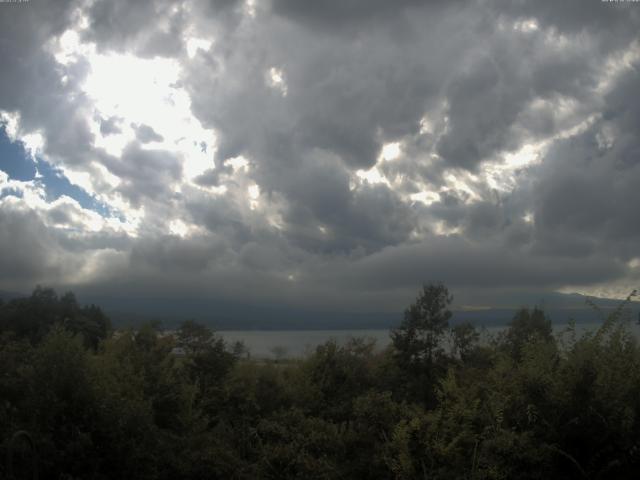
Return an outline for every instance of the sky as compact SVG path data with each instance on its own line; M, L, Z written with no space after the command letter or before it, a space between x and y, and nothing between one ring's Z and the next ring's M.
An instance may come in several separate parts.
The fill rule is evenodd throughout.
M28 292L37 284L73 291L87 298L112 298L125 302L189 300L214 311L218 305L286 310L363 312L396 311L411 302L423 283L444 282L454 294L458 308L471 309L508 305L512 299L558 291L621 298L640 285L640 3L593 0L478 1L286 0L29 0L0 6L0 291Z

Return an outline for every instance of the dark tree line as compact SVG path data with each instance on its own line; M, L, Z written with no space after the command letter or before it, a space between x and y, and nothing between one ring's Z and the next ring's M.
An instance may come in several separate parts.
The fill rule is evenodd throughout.
M636 478L640 462L640 351L636 338L629 332L623 306L605 318L599 329L579 336L571 326L561 335L555 335L542 309L520 309L502 335L484 340L470 323L449 327L451 295L443 285L425 285L392 334L392 344L381 352L367 339L353 339L342 346L330 340L304 359L269 361L248 359L241 345L228 345L208 328L193 321L184 322L174 335L167 335L152 323L135 330L113 332L100 308L80 306L71 293L59 297L51 290L37 288L31 297L0 304L0 457L12 451L16 478L28 478L30 457L27 447L11 444L16 432L27 432L37 452L40 478L49 479L290 479L363 479ZM5 463L0 468L0 477L8 475Z
M74 294L69 292L59 297L53 289L37 286L30 297L13 299L6 303L0 302L0 332L11 334L18 338L29 341L33 345L40 343L55 326L61 327L70 332L81 336L86 346L95 350L100 342L107 338L111 328L110 321L100 308L94 305L84 306L79 305Z

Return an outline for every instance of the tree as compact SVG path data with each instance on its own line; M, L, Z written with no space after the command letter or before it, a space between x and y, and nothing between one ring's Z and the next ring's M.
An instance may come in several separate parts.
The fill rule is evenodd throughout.
M351 403L352 399L365 392L373 386L373 380L370 365L372 359L375 342L366 339L352 338L344 345L340 345L334 340L330 340L317 347L315 352L305 363L306 376L317 391L317 395L312 401L317 412L328 418L338 421L347 421L351 416Z
M404 319L397 329L392 330L391 337L398 357L404 366L428 366L432 364L436 355L441 352L441 341L452 314L448 307L453 302L453 297L445 286L441 284L424 285L414 304L410 305L404 312Z
M42 458L42 467L45 472L67 473L74 478L88 477L95 459L94 430L94 423L96 411L89 367L89 355L83 344L83 339L58 325L53 327L49 333L35 349L31 365L31 390L22 408L31 414L38 428L27 428L34 436L39 454Z
M535 341L551 342L553 339L551 322L542 310L536 307L531 311L527 308L523 308L517 311L509 325L509 328L506 333L506 344L514 359L519 359L524 346Z
M217 335L208 327L192 320L183 321L177 332L177 346L183 348L186 354L184 365L190 377L198 386L201 398L210 404L215 403L223 380L237 361L236 355L229 351L223 338Z
M186 354L196 355L205 351L209 348L214 340L214 334L209 328L193 320L187 320L182 322L176 333L177 333L177 345L185 350Z
M462 361L466 361L473 348L475 347L479 339L479 334L475 327L470 322L466 322L454 326L451 330L451 335L452 347L454 354L457 354Z
M441 284L424 285L414 304L410 305L404 312L404 319L397 329L392 330L391 335L393 347L393 359L399 369L398 381L402 382L398 386L404 396L432 406L437 401L436 394L438 380L446 373L447 363L442 347L442 340L452 314L448 307L453 299L446 287Z
M96 305L80 306L74 294L69 292L60 297L50 288L45 288L37 286L30 297L18 298L12 300L6 304L0 306L0 332L10 331L19 338L26 338L33 344L39 344L50 330L56 325L62 325L64 329L76 334L80 334L85 344L95 350L100 342L108 337L111 328L109 319Z
M285 359L288 354L288 350L286 346L276 345L270 349L270 351L273 355L275 359L276 363L277 363Z

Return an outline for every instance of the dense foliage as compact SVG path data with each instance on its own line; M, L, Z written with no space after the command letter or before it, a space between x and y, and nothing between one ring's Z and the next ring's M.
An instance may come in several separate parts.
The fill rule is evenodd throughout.
M449 327L451 295L443 285L425 286L392 335L391 347L381 352L368 340L354 339L344 345L328 341L303 360L251 360L239 345L231 346L204 326L188 320L171 336L150 324L136 330L111 332L108 321L98 307L80 307L71 293L58 298L51 290L37 289L31 297L0 304L0 454L11 454L14 476L27 479L30 459L29 448L16 432L23 431L34 441L41 478L92 479L264 479L563 478L635 478L640 467L640 349L621 307L605 318L598 330L579 335L573 327L554 337L549 320L541 310L521 309L501 336L483 339L471 324ZM8 475L5 465L0 466L0 477Z

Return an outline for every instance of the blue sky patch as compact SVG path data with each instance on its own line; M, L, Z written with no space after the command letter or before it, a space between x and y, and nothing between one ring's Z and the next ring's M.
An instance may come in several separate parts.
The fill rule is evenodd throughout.
M105 217L117 215L117 213L106 204L99 201L80 187L71 183L61 171L42 159L36 157L35 161L29 155L20 141L12 142L8 136L4 125L0 125L0 169L9 175L10 179L22 181L32 181L35 177L37 171L40 175L39 181L45 187L46 201L51 202L63 195L73 198L84 208L92 210ZM18 193L7 190L2 196Z
M12 180L27 181L34 179L36 171L36 164L25 150L24 145L20 142L12 142L8 137L4 124L0 128L0 169L7 173Z

